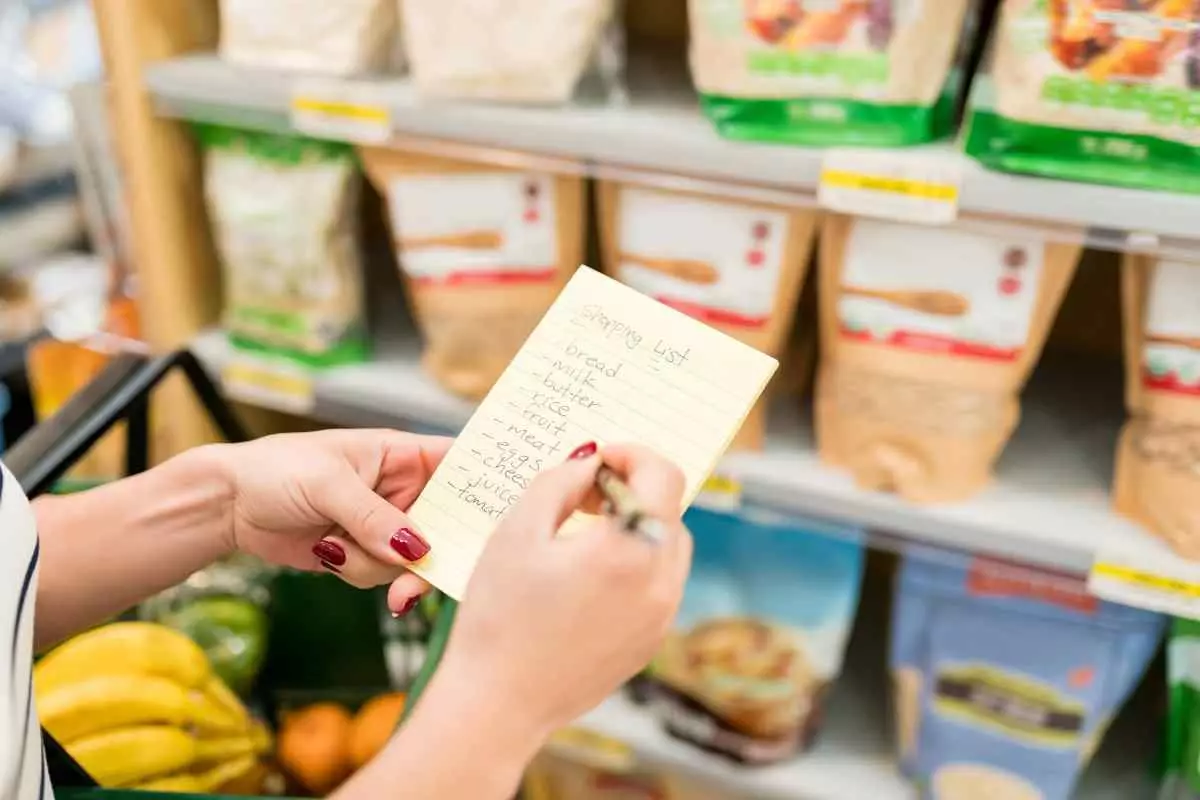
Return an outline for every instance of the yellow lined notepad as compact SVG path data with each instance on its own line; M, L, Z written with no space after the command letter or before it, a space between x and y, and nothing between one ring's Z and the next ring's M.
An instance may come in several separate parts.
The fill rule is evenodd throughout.
M779 365L776 360L587 267L580 267L471 418L409 513L433 550L414 570L447 594L459 600L488 536L538 471L562 462L575 447L589 441L642 443L675 462L686 476L685 508L694 499Z

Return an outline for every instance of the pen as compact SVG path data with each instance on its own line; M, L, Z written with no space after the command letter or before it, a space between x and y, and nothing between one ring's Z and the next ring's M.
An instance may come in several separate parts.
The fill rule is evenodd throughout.
M615 517L623 530L654 544L660 544L664 537L662 523L644 511L639 500L621 477L609 467L601 464L597 474L596 483L605 500L605 513Z

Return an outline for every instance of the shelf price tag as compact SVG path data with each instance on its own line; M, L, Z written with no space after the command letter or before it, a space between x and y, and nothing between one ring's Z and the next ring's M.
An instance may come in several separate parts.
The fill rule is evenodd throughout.
M1164 546L1162 554L1156 551L1147 555L1100 551L1088 576L1088 589L1098 597L1126 605L1192 619L1200 619L1200 564L1192 564L1166 553Z
M313 377L305 367L277 358L239 353L232 356L222 369L221 378L223 387L228 397L253 405L301 415L311 414L314 404Z
M830 148L825 151L818 189L818 202L822 207L841 213L926 224L945 224L957 219L962 172L958 154L917 150L880 150L845 148Z
M697 507L720 511L735 511L741 508L742 502L742 485L740 481L730 475L715 471L705 482L693 503Z
M392 137L391 113L381 97L380 86L369 82L334 79L304 78L293 83L290 106L291 124L297 131L320 138L365 144L382 144Z

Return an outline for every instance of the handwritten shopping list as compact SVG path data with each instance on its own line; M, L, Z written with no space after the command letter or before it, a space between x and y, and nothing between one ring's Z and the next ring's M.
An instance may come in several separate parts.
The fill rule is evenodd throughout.
M471 418L409 513L433 550L413 569L447 594L459 600L488 537L539 471L562 462L577 446L589 441L642 443L675 462L686 475L685 507L694 499L778 366L776 360L589 268L580 267Z

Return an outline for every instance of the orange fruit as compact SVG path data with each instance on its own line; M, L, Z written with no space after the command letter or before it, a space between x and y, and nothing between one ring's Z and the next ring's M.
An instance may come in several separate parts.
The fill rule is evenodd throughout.
M397 728L405 705L406 695L402 693L389 693L374 697L363 706L354 719L350 742L351 758L355 768L360 768L382 750Z

